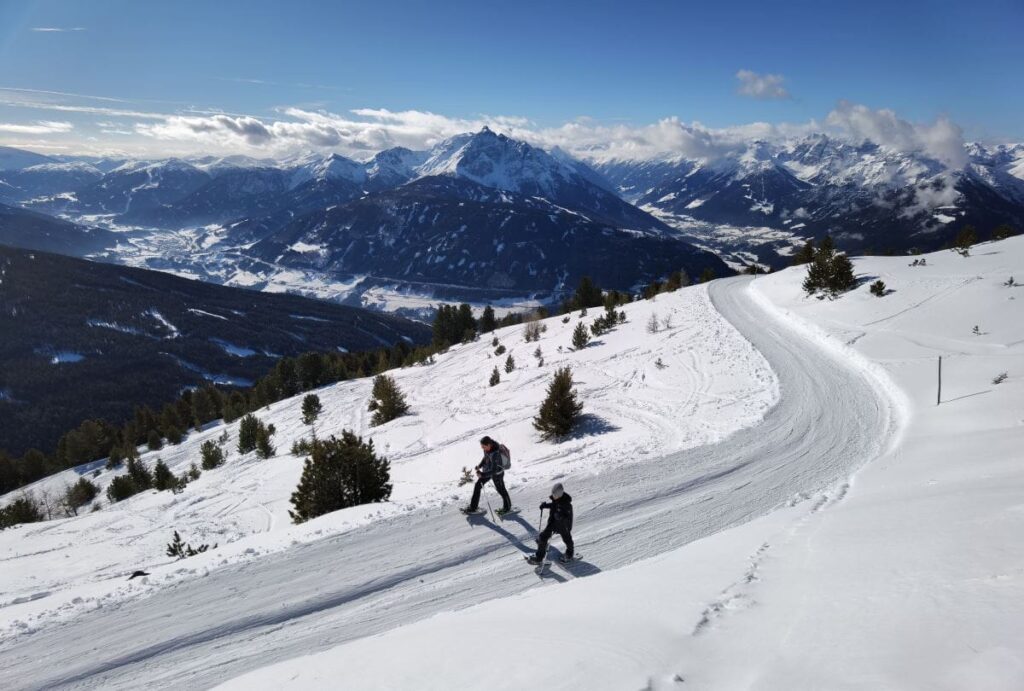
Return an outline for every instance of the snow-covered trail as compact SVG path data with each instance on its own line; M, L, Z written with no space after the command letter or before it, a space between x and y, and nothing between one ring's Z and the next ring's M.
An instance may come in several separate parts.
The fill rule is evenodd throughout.
M897 427L897 412L872 376L764 311L749 295L749 278L714 281L710 290L716 308L768 359L780 382L781 400L757 427L740 431L720 443L587 476L571 476L563 479L577 506L576 539L585 560L567 570L555 566L541 579L518 556L533 548L534 522L547 487L521 487L513 497L524 513L496 525L482 518L467 519L447 508L428 509L215 572L136 601L87 614L19 640L0 651L0 675L5 687L151 688L206 687L257 667L327 648L430 616L553 582L590 575L650 557L759 516L791 499L842 485L851 472L884 451Z

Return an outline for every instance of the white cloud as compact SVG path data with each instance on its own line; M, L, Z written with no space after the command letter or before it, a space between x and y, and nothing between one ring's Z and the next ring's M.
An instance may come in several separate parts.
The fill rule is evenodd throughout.
M777 74L762 74L741 68L735 76L739 81L736 93L753 98L766 100L790 99L790 92L783 86L784 76Z
M881 146L904 152L921 152L953 168L961 168L968 162L961 128L945 117L940 117L930 124L916 124L900 118L890 109L873 110L863 105L841 101L827 117L825 122L830 126L838 128L854 139L871 141Z
M74 129L72 124L68 122L46 121L38 121L32 124L12 123L0 123L0 132L18 134L43 134L66 133Z
M57 33L86 31L86 27L32 27L32 32Z

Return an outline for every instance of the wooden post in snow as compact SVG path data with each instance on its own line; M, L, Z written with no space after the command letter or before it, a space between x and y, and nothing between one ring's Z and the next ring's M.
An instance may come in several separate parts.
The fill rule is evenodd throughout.
M941 393L942 371L942 357L941 354L938 358L938 378L937 401L937 407L941 402Z

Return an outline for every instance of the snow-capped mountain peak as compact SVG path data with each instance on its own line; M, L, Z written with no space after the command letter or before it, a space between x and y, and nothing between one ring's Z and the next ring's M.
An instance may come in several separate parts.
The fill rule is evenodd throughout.
M559 184L580 177L573 169L543 150L494 132L486 126L477 133L458 135L439 144L432 150L428 159L419 169L420 175L446 175L460 177L485 186L516 192L552 194Z

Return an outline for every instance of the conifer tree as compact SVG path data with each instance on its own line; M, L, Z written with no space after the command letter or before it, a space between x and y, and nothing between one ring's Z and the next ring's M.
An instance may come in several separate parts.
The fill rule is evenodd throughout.
M241 420L239 425L238 442L238 449L239 453L244 454L254 450L257 444L260 422L256 416L250 413L244 416Z
M147 445L150 451L160 450L163 445L162 439L160 434L156 429L152 429L148 432L147 439Z
M0 508L0 529L10 527L18 524L44 521L45 517L39 505L30 495L26 494L17 498L6 506Z
M500 374L497 366L495 366L492 371L491 375L489 379L489 385L493 387L500 383Z
M504 368L506 373L511 373L515 368L515 362L513 357L510 353L505 362Z
M294 509L289 513L295 523L300 523L324 514L352 506L368 503L386 501L390 496L392 488L390 481L390 465L386 458L377 456L372 441L365 442L350 431L344 430L341 439L332 436L328 439L314 441L310 456L305 462L300 483L290 499Z
M827 290L834 297L843 292L853 289L856 285L856 279L854 273L852 262L845 253L837 253L834 257L831 266L831 270L827 284Z
M140 459L136 458L128 459L127 466L127 474L131 479L137 491L141 491L149 489L153 486L153 476L151 472Z
M481 333L489 333L494 331L498 327L494 309L488 304L484 309L479 320L478 328Z
M409 407L402 392L393 378L387 375L379 375L374 379L373 390L373 398L376 405L371 422L372 426L379 426L406 414L409 412Z
M573 388L573 382L571 368L565 367L557 370L548 388L547 395L537 415L533 421L533 425L541 434L542 439L546 440L564 436L570 433L579 421L582 415L583 403L577 399L577 393Z
M266 426L260 423L257 430L256 449L257 457L266 460L275 454L276 450L270 441L271 436L275 433L275 429L273 425Z
M967 225L962 228L957 235L954 242L954 250L966 258L970 255L970 250L977 241L977 234L973 226Z
M702 272L700 279L700 283L706 283L711 281L716 278L716 274L713 268L707 266Z
M222 465L225 459L223 451L219 445L212 440L207 440L202 444L200 449L201 455L201 465L203 470L210 470Z
M579 322L574 329L572 337L572 344L575 350L580 350L586 347L590 340L590 333L585 325L581 322Z
M169 490L174 488L177 484L177 478L162 459L158 459L154 467L153 476L153 487L159 491Z
M129 475L120 475L113 478L107 489L107 497L111 503L115 503L131 497L139 491L132 479Z
M316 421L323 409L319 397L315 394L308 394L303 398L302 405L302 419L304 424L312 426Z

